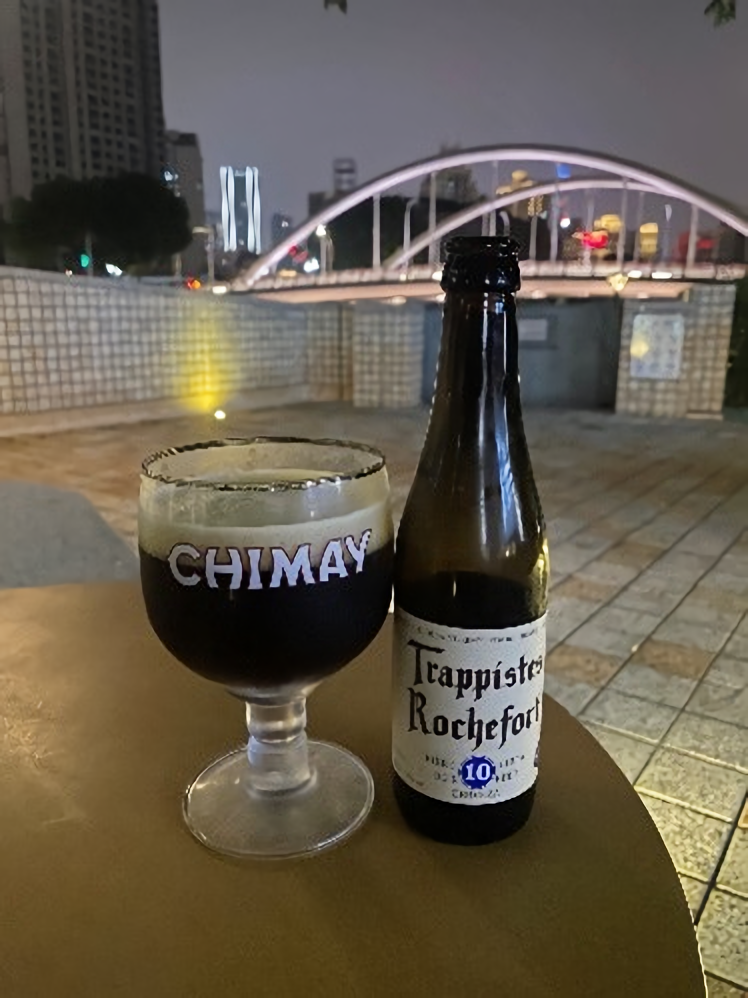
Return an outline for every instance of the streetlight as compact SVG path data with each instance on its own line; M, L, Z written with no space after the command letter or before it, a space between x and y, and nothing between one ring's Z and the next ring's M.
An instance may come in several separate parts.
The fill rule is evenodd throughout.
M321 224L316 227L315 234L320 242L320 273L326 273L328 262L328 253L330 265L332 265L334 247L326 226Z
M404 221L403 248L404 253L407 253L410 247L411 241L411 213L414 206L419 203L419 198L410 198L406 204L405 210Z

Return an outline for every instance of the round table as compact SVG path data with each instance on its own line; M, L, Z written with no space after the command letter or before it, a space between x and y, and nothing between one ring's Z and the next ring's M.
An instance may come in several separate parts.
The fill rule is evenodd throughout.
M538 798L530 823L519 835L495 845L473 849L435 844L410 832L399 817L389 786L389 623L366 654L315 692L309 705L310 733L344 744L366 760L376 780L377 798L368 824L341 847L303 861L238 862L214 855L194 841L181 821L180 799L184 787L208 760L242 742L243 708L217 687L192 675L169 657L148 628L138 589L130 584L98 584L0 592L0 707L4 720L0 757L0 881L3 898L0 991L4 998L109 998L164 998L436 996L526 996L704 998L705 986L689 911L672 863L643 805L616 766L585 729L550 699L546 699Z

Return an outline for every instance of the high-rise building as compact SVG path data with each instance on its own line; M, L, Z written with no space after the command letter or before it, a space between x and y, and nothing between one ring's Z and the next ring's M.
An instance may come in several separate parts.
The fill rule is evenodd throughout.
M80 178L134 171L160 177L164 158L164 137L157 0L4 0L0 5L0 206L7 205L13 196L28 196L35 185L59 175Z
M222 219L223 249L230 253L244 251L254 254L261 254L261 213L258 169L254 167L237 168L224 166L220 168L220 175L222 202Z
M509 214L518 219L525 219L542 215L546 209L544 197L535 195L525 200L516 202L508 208ZM514 170L511 175L510 184L499 186L496 190L497 197L534 187L535 181L523 170Z
M189 212L189 223L192 228L206 226L202 156L197 134L170 130L166 132L166 152L163 178L172 191L186 202ZM192 242L181 254L183 271L192 274L199 274L204 272L206 265L206 241L205 234L196 234Z
M273 247L278 245L292 229L293 222L291 217L284 213L276 212L272 215L271 224L271 234Z

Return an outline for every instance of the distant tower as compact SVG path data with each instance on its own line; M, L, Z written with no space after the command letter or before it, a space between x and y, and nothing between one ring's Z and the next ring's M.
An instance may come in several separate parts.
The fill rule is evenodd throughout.
M355 160L351 158L336 158L333 163L334 194L338 195L346 193L355 189L357 185L357 165Z
M220 178L222 201L222 225L224 249L229 252L243 250L255 254L261 254L261 213L258 169L254 167L237 168L224 166L220 168Z

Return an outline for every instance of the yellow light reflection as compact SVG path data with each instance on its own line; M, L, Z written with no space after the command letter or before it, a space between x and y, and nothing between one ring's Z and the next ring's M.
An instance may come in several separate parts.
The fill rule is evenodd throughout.
M641 359L649 352L650 347L644 338L636 337L632 340L630 351L632 357L636 359Z
M178 333L175 354L176 362L173 368L173 393L186 408L196 412L211 414L220 419L219 412L225 413L224 404L242 381L242 365L235 335L229 326L230 316L224 316L225 306L210 297L209 305L195 304L184 318L184 324Z

